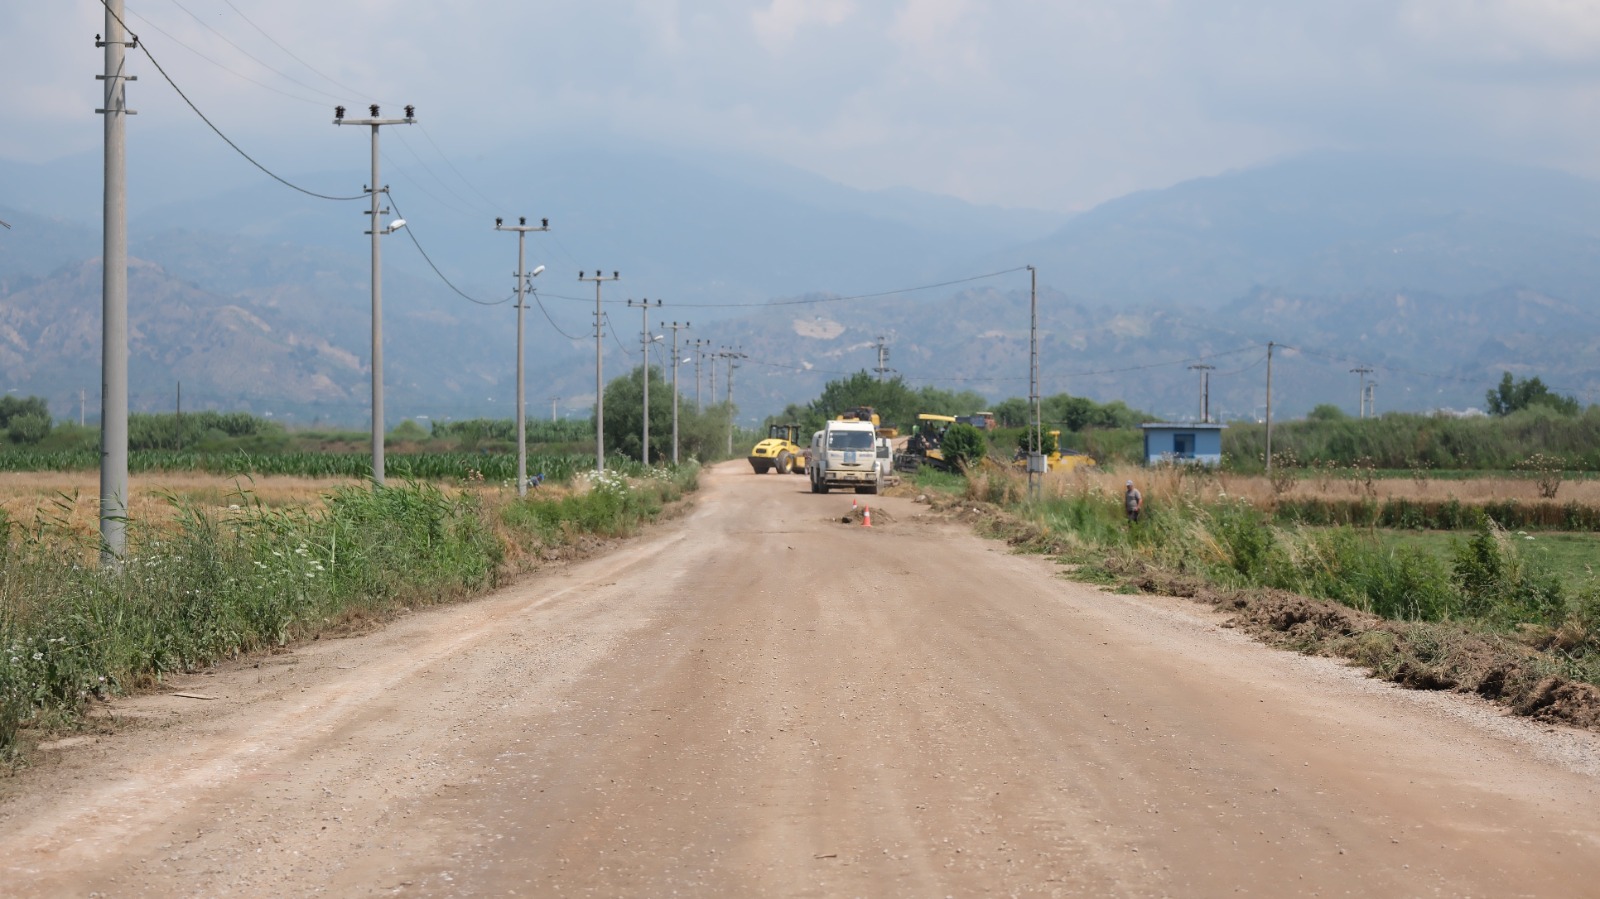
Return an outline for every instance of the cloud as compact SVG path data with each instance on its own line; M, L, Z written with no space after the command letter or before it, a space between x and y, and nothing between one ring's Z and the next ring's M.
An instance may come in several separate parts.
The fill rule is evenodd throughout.
M757 37L769 50L779 51L787 47L801 29L810 25L838 26L850 19L855 13L854 0L771 0L769 7L751 12L752 27Z
M226 6L194 10L227 41L168 3L140 6L147 45L218 125L281 166L320 165L349 152L349 139L326 126L332 94L348 105L416 103L434 138L456 155L529 140L581 142L597 135L769 156L860 187L910 186L992 203L1078 209L1115 195L1320 147L1465 153L1595 172L1600 125L1590 113L1600 96L1600 0L1071 0L763 0L645 0L616 4L489 0L453 5L407 0L337 4L280 0L242 8L270 39ZM100 25L82 4L0 4L0 31L13 38L11 51L0 55L0 80L27 88L0 93L0 155L40 161L97 145L92 35ZM137 55L131 140L197 134L194 118Z

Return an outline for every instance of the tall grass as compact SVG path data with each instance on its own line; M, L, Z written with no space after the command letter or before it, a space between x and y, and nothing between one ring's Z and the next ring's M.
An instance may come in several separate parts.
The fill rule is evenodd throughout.
M1540 406L1501 417L1460 418L1444 415L1392 413L1373 418L1295 421L1274 425L1273 448L1275 458L1282 452L1303 460L1319 460L1347 465L1364 460L1380 469L1428 469L1509 470L1538 452L1556 458L1570 471L1600 471L1600 406L1592 406L1581 415L1568 416ZM1265 426L1236 422L1223 432L1223 450L1231 465L1244 472L1261 470L1265 440Z
M96 548L42 518L25 526L0 514L0 757L15 750L25 726L72 718L85 701L242 653L279 645L337 626L349 616L381 615L398 607L432 603L480 591L496 583L509 550L591 534L613 536L627 533L696 484L697 468L686 465L634 481L612 471L570 491L535 490L521 502L496 493L449 495L430 483L393 481L380 491L356 485L334 489L319 510L269 508L244 492L228 510L211 511L174 500L176 516L162 528L131 521L129 551L121 564L107 569L95 563Z
M1522 553L1498 523L1480 512L1462 512L1467 529L1446 561L1414 547L1397 546L1354 528L1328 528L1276 523L1268 513L1241 499L1207 491L1158 495L1148 490L1143 520L1130 526L1123 514L1120 495L1087 478L1070 488L1033 502L1011 504L1078 549L1081 560L1095 565L1107 556L1123 567L1153 566L1228 586L1274 588L1334 601L1391 619L1421 621L1468 620L1507 630L1527 623L1550 628L1571 625L1595 636L1593 649L1600 651L1600 618L1595 597L1573 591ZM1023 494L995 482L1022 480L1016 473L993 471L968 483L968 496L974 499L1020 498Z

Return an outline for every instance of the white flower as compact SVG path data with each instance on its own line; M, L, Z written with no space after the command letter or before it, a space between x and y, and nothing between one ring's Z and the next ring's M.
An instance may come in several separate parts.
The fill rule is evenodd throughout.
M41 661L44 657L43 653L36 651L32 656L33 661Z

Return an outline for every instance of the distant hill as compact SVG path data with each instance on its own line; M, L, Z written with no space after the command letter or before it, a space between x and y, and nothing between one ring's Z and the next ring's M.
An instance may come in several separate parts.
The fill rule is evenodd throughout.
M1528 289L1577 301L1592 301L1600 284L1600 184L1555 172L1460 160L1414 160L1326 152L1117 198L1077 217L1047 237L992 257L996 262L1023 258L1038 266L1046 282L1092 302L1220 306L1262 288L1311 295L1412 291L1445 295L1476 294L1503 288Z
M623 271L606 298L665 297L661 318L695 322L683 336L739 346L751 357L736 374L736 401L750 418L814 397L826 380L873 366L875 337L889 339L892 367L915 381L1002 397L1026 395L1028 302L1023 272L954 288L831 301L834 294L870 294L1029 263L1039 266L1042 388L1126 401L1164 417L1189 417L1197 407L1195 362L1213 363L1212 411L1220 416L1256 417L1264 403L1264 343L1279 342L1274 397L1284 415L1330 401L1356 411L1356 365L1376 367L1378 409L1476 406L1502 370L1534 375L1587 403L1600 401L1600 301L1600 186L1570 176L1474 163L1412 162L1324 154L1125 197L1066 221L1027 211L985 209L909 192L862 192L749 160L684 160L664 153L551 151L483 161L481 171L545 198L525 212L552 217L553 233L529 236L530 262L549 265L527 315L530 413L585 413L593 395L592 287L575 283L578 268ZM368 258L359 204L309 203L278 187L146 208L130 227L134 408L167 408L180 379L188 407L236 408L359 424L367 410ZM60 416L74 410L80 388L98 409L98 227L0 205L14 229L0 232L0 375L4 388L47 396ZM390 417L510 415L515 310L471 303L440 283L402 233L384 239L387 379ZM515 239L396 184L396 198L441 270L473 298L502 302L511 289ZM607 378L638 364L636 312L608 305ZM560 259L570 246L589 259ZM681 367L688 394L694 366Z

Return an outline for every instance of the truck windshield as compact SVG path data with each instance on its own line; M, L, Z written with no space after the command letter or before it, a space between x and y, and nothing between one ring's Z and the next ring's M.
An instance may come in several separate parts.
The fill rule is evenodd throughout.
M833 450L872 450L874 445L874 435L868 431L848 430L850 431L834 431L830 433L828 449Z

